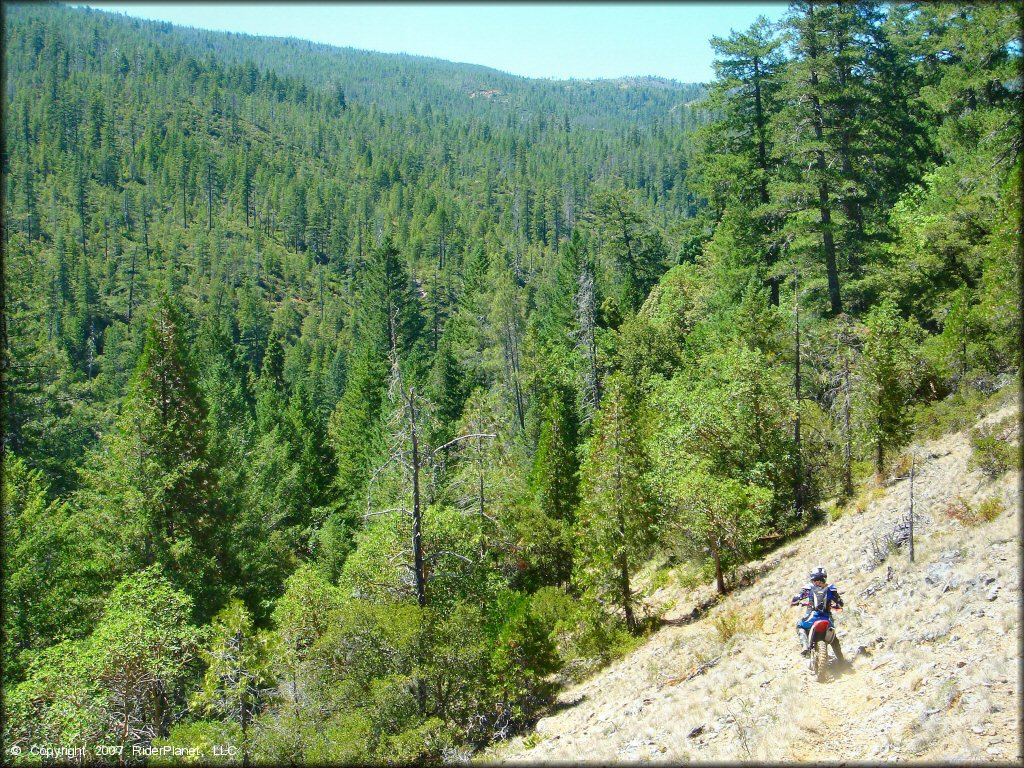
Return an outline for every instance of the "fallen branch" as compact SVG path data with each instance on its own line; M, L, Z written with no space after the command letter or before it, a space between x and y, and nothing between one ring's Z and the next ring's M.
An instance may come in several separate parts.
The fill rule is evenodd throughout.
M687 674L682 676L666 680L664 684L674 686L681 682L687 682L706 672L709 669L715 666L720 660L721 656L702 663L697 666L697 667Z
M870 597L872 596L884 588L893 578L892 566L887 566L886 577L873 583L868 587L859 593L861 597Z

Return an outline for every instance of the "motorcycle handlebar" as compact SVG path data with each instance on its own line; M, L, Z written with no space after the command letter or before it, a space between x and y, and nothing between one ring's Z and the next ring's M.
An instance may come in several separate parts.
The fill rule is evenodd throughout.
M809 601L797 602L791 601L789 608L790 607L809 607ZM844 607L840 606L833 606L831 610L836 611L842 611Z

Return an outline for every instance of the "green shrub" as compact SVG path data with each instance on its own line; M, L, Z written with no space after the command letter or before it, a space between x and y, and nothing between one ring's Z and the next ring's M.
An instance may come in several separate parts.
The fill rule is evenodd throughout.
M986 499L980 504L977 511L978 517L986 522L990 522L996 519L1005 509L1005 505L1002 500L998 497L993 496Z
M433 717L418 725L395 734L385 734L382 738L378 750L379 760L392 764L421 764L435 761L446 749L450 749L455 744L451 727L439 718Z
M712 618L712 623L723 642L727 642L737 634L748 634L760 631L763 627L765 619L763 610L759 605L743 611L737 606L722 607Z
M532 749L542 742L544 739L543 735L536 732L531 732L523 739L523 747L526 749Z
M107 598L104 615L90 636L81 640L64 640L38 653L24 681L5 693L4 742L28 752L31 744L72 744L85 746L87 755L93 754L93 745L120 745L131 755L131 747L144 744L146 730L155 731L160 727L160 713L151 704L161 693L170 700L183 696L194 670L198 650L206 632L188 623L193 607L192 598L176 589L157 565L122 579ZM135 730L126 737L118 724L125 711L136 713Z
M1014 415L1003 419L995 424L980 427L970 430L970 440L972 451L969 466L978 469L988 478L995 479L1007 471L1017 469L1019 465L1019 448L1010 442L1015 431L1018 417Z
M941 400L916 406L913 413L914 431L918 439L937 439L948 433L960 431L975 423L986 399L983 393L975 390L967 390Z
M305 729L298 733L288 732L288 737L292 739L298 736L302 758L301 762L309 764L365 764L370 762L372 757L371 747L375 740L373 725L364 712L349 712L340 714L328 722L306 721ZM296 761L297 749L289 750L286 744L278 746L278 753L272 756L259 753L258 758L260 764L288 763L293 765ZM277 729L260 729L264 734L272 736ZM310 733L310 724L314 732Z
M654 592L668 585L671 581L671 571L666 568L661 568L653 572L650 579L649 586L650 591Z
M720 611L712 619L712 623L722 641L726 642L739 632L740 628L740 617L738 612L734 609Z
M157 753L148 760L148 765L155 766L196 765L241 765L243 761L243 743L241 729L237 723L218 720L180 722L171 728L167 738L153 739L152 746L158 750L167 747L186 751L164 755ZM213 750L215 746L224 748L233 747L230 754L219 755L214 759Z
M554 634L558 624L573 611L576 602L562 588L554 586L546 586L537 590L531 597L531 608L540 621Z
M704 582L702 569L688 560L675 568L676 581L680 587L686 590L694 590Z
M521 722L529 719L535 711L548 702L552 690L545 678L559 667L559 655L551 635L552 628L547 622L549 615L542 617L534 609L531 600L525 596L520 596L512 605L498 634L490 658L491 680L496 696L513 721Z
M980 390L971 388L963 390L943 399L919 404L912 411L913 431L917 439L937 439L948 433L961 431L973 425L977 420L980 413L990 412L1016 400L1019 396L1019 383L1015 380L1008 385L990 394Z
M562 672L571 678L578 679L631 649L637 642L617 617L606 611L592 595L586 594L579 598L572 598L558 587L544 587L536 592L531 599L532 610L542 626L550 628L549 635L554 642L557 653L563 664Z

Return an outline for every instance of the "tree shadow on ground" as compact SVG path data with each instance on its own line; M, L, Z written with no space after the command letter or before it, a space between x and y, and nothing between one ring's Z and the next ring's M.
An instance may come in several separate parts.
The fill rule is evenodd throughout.
M707 611L718 603L724 596L716 593L711 597L704 600L695 607L688 613L676 618L671 619L659 618L659 625L663 627L668 626L685 626L699 620Z
M575 707L587 699L587 695L583 694L571 700L567 701L554 701L545 711L543 717L550 717Z

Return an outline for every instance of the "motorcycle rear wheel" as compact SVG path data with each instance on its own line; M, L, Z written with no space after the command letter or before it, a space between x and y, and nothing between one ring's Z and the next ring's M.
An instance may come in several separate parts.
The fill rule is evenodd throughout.
M822 683L827 680L828 644L822 640L816 642L814 653L816 665L817 682Z

